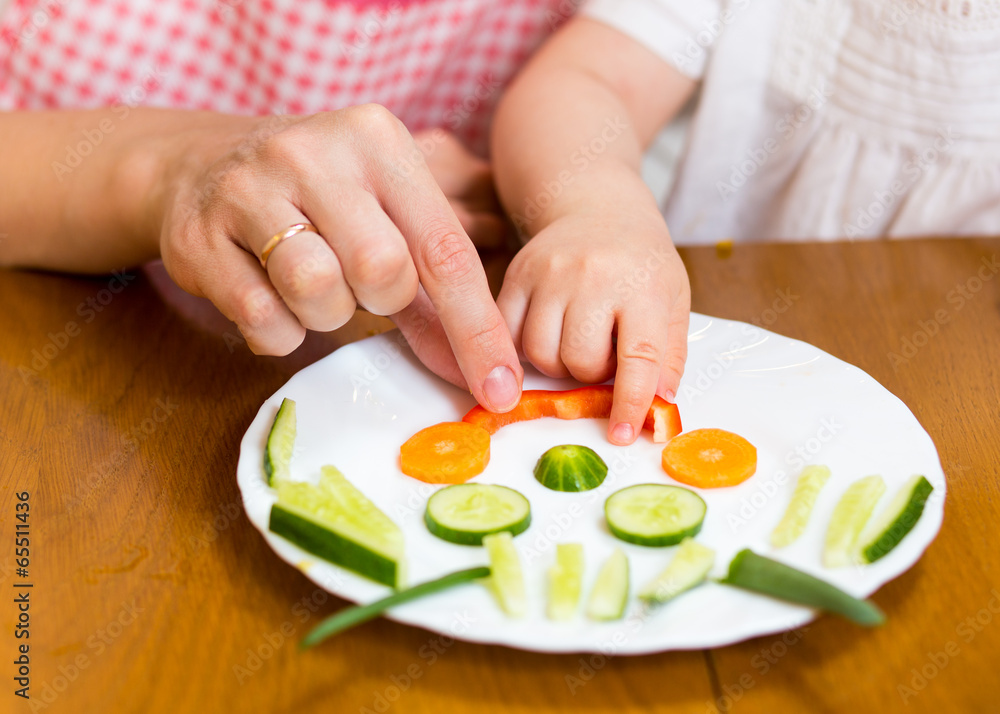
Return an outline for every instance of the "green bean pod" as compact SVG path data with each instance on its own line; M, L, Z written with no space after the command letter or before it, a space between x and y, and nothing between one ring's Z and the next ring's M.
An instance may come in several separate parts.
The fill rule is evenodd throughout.
M885 620L884 614L870 601L858 599L827 582L787 565L744 549L731 560L728 574L718 582L787 601L836 613L858 624L871 627L882 624Z
M489 567L477 567L451 573L435 580L425 582L409 588L397 591L382 599L368 604L348 607L326 618L304 637L300 644L300 649L307 649L334 635L378 617L386 610L397 605L462 584L488 577L491 572Z

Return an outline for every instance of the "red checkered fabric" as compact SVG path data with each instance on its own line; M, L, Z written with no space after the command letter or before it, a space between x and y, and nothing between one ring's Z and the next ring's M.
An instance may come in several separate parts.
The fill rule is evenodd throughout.
M120 104L208 110L244 114L306 114L369 102L384 104L413 130L440 126L453 131L476 151L485 151L489 119L503 86L536 47L579 3L573 0L12 0L0 21L0 110L90 108Z

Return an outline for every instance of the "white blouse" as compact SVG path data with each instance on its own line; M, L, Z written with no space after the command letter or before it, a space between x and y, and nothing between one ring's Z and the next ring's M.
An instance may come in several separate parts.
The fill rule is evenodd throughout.
M890 236L1000 234L1000 0L592 0L582 12L631 36L701 84L700 93L669 189L670 141L660 140L648 156L646 176L659 195L672 235L677 243L712 243L724 239L806 240Z

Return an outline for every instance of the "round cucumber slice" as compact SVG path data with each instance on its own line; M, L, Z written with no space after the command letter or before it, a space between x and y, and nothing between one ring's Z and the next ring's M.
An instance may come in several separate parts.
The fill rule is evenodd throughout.
M602 484L608 472L608 467L598 454L588 447L577 445L560 445L547 450L539 459L534 469L535 478L544 486L552 490L564 492L578 492L590 490Z
M640 545L658 547L674 545L689 537L696 535L701 529L707 508L704 500L691 490L676 486L657 484L642 484L624 488L612 494L605 502L605 515L608 526L613 535L624 541Z
M425 523L432 534L444 540L461 545L481 545L485 536L501 532L508 532L513 536L521 533L529 527L531 521L530 502L520 493L504 486L474 483L453 485L440 490L428 500L425 515Z

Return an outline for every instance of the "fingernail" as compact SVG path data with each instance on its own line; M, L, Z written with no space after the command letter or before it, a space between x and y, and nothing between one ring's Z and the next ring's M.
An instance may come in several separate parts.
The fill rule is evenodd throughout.
M668 402L675 403L676 399L676 395L674 391L670 390L665 390L663 394L663 398Z
M632 427L629 423L623 422L616 425L613 430L612 433L613 440L620 444L625 445L632 443L634 436L634 432Z
M514 407L519 400L520 390L515 375L509 367L505 366L495 367L487 377L484 384L484 392L490 406L497 411L507 411Z

